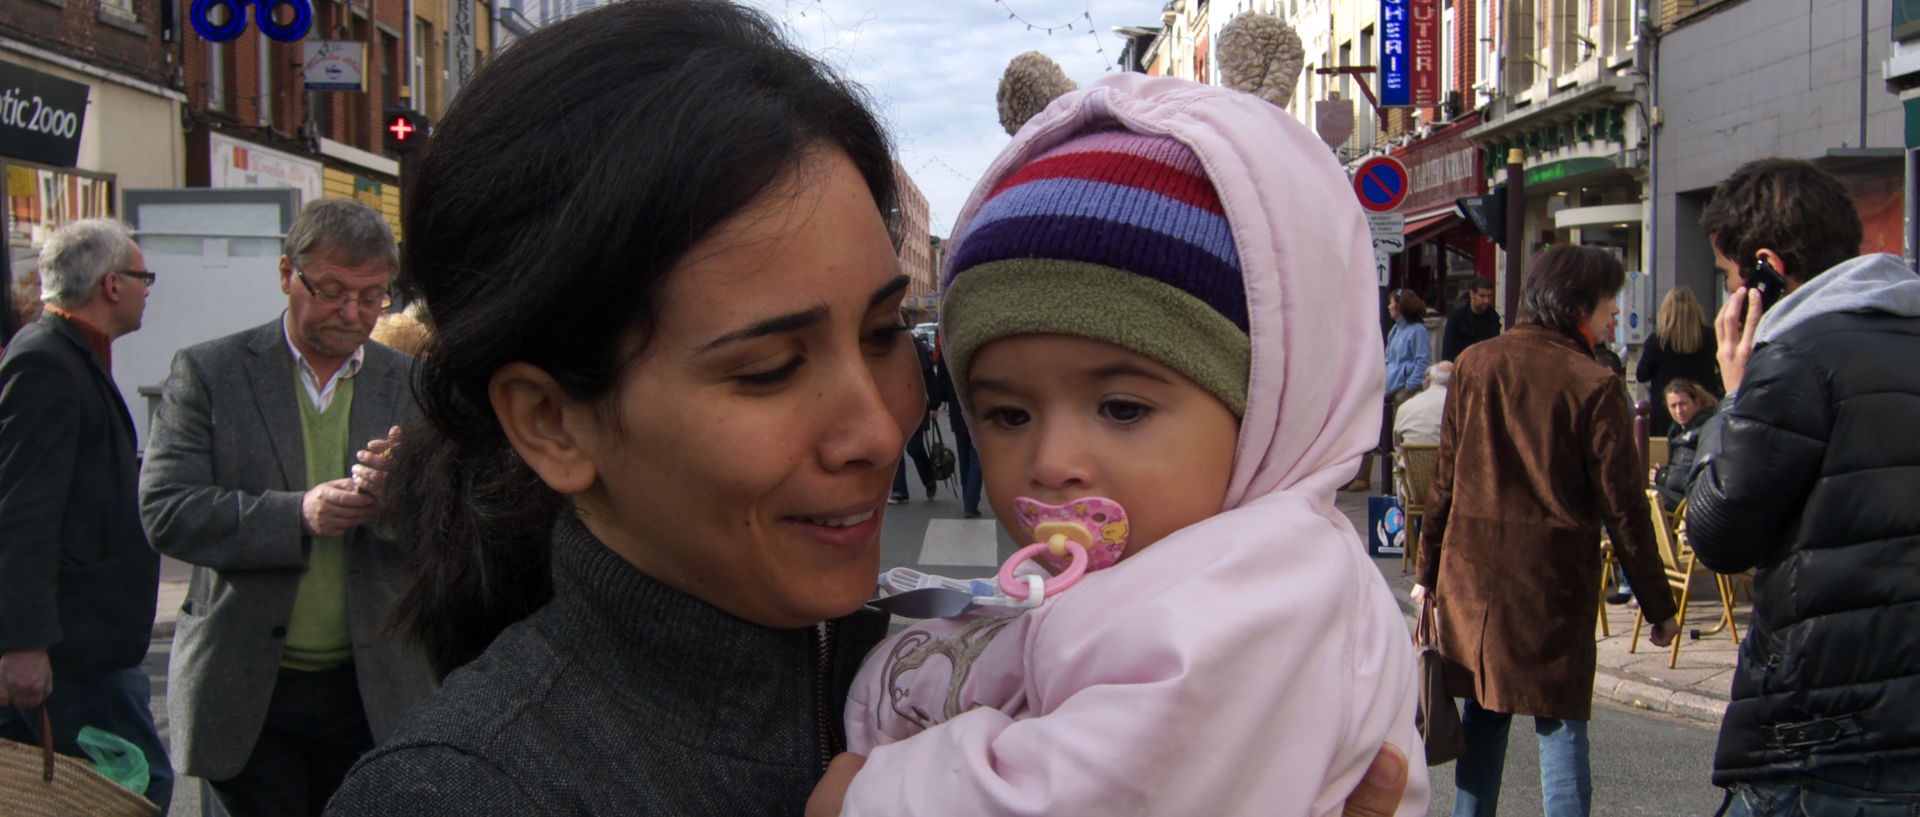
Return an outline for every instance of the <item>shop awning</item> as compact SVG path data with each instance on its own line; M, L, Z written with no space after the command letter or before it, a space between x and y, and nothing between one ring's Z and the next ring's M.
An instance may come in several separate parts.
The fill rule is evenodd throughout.
M1460 224L1464 224L1465 220L1455 211L1443 213L1423 219L1407 223L1404 231L1405 241L1409 245L1432 239Z

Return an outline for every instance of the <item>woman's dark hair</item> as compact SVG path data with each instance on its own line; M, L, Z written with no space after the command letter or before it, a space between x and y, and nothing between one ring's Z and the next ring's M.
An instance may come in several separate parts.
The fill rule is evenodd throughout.
M1403 288L1395 291L1394 297L1394 303L1404 320L1415 323L1423 321L1428 310L1426 302L1410 289Z
M501 631L551 598L549 536L567 501L544 484L511 447L489 402L489 378L503 365L519 360L540 367L576 400L604 400L614 392L635 337L645 337L662 280L692 245L784 179L815 150L836 149L851 158L884 215L893 208L894 180L888 142L858 91L782 40L760 13L721 0L628 0L549 25L501 52L458 95L428 144L404 223L406 280L432 305L436 330L414 385L425 420L405 429L390 482L390 524L409 549L413 583L395 609L396 622L421 641L440 676L479 655Z
M1787 273L1803 282L1860 253L1864 233L1860 216L1844 186L1834 177L1806 161L1774 157L1747 162L1719 184L1701 218L1701 226L1714 247L1744 270L1754 266L1758 250L1771 249L1780 256Z
M1620 261L1609 252L1596 248L1570 245L1551 248L1535 256L1527 267L1520 294L1521 324L1551 327L1580 338L1582 327L1602 299L1615 296L1625 284L1626 275Z

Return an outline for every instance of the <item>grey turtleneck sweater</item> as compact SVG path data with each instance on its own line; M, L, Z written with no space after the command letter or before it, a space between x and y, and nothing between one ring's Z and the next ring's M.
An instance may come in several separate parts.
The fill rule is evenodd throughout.
M842 709L851 680L867 650L885 634L887 616L869 610L832 622L823 648L822 629L777 630L746 622L647 577L599 543L578 521L570 518L555 526L552 601L499 636L480 658L454 672L391 739L361 759L327 807L329 817L368 815L799 815L829 756L843 746Z

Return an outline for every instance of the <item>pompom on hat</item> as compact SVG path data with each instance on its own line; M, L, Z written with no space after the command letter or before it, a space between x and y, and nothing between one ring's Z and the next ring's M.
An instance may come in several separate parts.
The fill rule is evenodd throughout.
M1093 127L1040 154L995 185L952 250L944 284L943 325L945 352L963 396L972 354L993 339L1022 334L1066 334L1112 343L1170 366L1222 401L1238 418L1245 415L1251 359L1247 300L1232 229L1216 189L1193 150L1170 136L1132 132L1111 124ZM1267 15L1244 14L1220 35L1248 91L1277 103L1290 98L1299 60L1299 40L1285 24ZM1031 51L1010 64L1000 92L1002 118L1011 133L1046 106L1032 97L1037 86L1071 91L1072 83ZM1009 99L1022 99L1021 111L1009 112Z

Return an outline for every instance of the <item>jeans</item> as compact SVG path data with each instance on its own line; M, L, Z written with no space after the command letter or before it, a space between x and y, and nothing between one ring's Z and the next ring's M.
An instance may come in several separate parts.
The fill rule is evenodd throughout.
M906 479L906 464L909 457L913 462L923 485L927 490L930 499L933 492L932 464L924 442L925 424L907 440L906 452L907 456L901 460L893 482L891 497L898 499L908 499L908 487Z
M1457 760L1454 817L1495 817L1504 768L1507 745L1512 715L1484 709L1476 701L1466 700L1461 718L1466 741L1466 753ZM1548 817L1589 817L1591 810L1592 789L1589 760L1588 724L1584 721L1534 717L1534 728L1538 739L1544 814Z
M962 485L963 510L967 513L979 513L982 488L982 476L980 472L978 453L971 440L970 433L964 419L956 415L952 419L951 426L955 442L957 465Z
M144 796L159 806L163 817L170 806L175 774L158 735L151 709L151 680L140 667L128 667L81 680L55 676L53 695L46 701L57 753L87 759L77 743L77 734L83 726L91 726L122 737L139 747L148 760L150 779ZM21 710L0 707L0 738L37 746L37 716Z
M1920 814L1920 763L1904 763L1822 770L1809 775L1773 777L1734 785L1727 814L1731 817L1914 817Z

